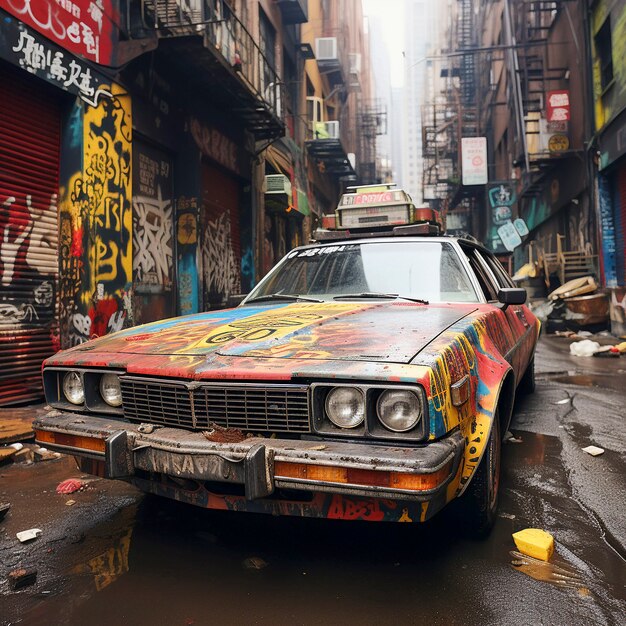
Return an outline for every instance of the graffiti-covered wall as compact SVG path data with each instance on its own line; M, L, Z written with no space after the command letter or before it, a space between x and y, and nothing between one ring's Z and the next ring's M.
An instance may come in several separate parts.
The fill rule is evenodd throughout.
M112 84L109 88L112 97L100 99L97 106L82 105L82 118L75 114L72 122L77 126L69 131L81 152L80 167L62 182L60 197L60 256L62 280L60 297L62 310L61 342L65 348L122 328L132 322L131 284L132 278L132 196L131 165L132 122L130 96L118 85Z

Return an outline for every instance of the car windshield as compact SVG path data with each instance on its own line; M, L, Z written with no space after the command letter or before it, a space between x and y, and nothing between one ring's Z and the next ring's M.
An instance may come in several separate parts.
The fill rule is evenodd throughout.
M332 300L338 297L380 298L382 293L394 297L424 300L430 302L478 302L479 298L453 246L445 242L433 241L383 242L350 243L306 248L292 251L250 295L247 301L252 302L259 299L270 301L272 294L278 299L290 296L314 297L325 300Z

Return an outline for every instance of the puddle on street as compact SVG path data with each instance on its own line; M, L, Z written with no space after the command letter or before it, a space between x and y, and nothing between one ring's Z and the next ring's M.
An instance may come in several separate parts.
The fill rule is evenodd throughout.
M150 496L110 517L107 521L87 529L85 541L56 548L54 556L64 580L37 592L42 601L24 617L24 624L49 624L53 614L57 624L229 624L252 623L291 624L419 622L450 625L473 623L539 623L548 607L566 621L594 621L598 614L597 604L609 601L624 610L626 576L621 560L603 543L588 517L571 497L560 458L560 443L558 438L516 431L523 443L505 445L500 513L495 529L486 541L476 542L461 538L460 521L445 513L426 525L328 521L208 511ZM544 528L558 537L555 565L574 573L575 585L551 584L557 569L513 566L511 534L528 526ZM588 597L581 596L587 585L591 591Z
M585 387L608 388L617 391L623 391L624 385L624 374L583 374L573 373L569 374L547 375L543 377L548 380L559 383Z

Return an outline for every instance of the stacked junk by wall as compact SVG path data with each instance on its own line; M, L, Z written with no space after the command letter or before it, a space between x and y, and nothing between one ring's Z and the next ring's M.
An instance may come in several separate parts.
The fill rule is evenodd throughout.
M603 332L611 330L610 305L610 296L608 292L599 288L597 265L597 256L581 251L568 251L563 248L564 236L557 235L557 252L547 253L530 244L529 249L529 260L512 278L521 286L527 289L534 313L541 319L546 332L569 335Z

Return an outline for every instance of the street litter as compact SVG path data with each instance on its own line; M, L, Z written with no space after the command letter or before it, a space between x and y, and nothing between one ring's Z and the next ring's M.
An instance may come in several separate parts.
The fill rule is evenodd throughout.
M26 570L22 568L11 571L8 575L8 578L11 589L14 591L31 585L35 583L37 578L37 571L33 569Z
M535 305L532 310L536 317L542 321L542 323L546 323L549 317L552 313L554 309L554 303L547 301Z
M620 352L613 346L603 346L593 354L592 357L607 358L620 358Z
M565 398L561 400L560 400L553 404L555 404L560 405L572 402L570 398Z
M14 449L17 451L18 451L22 450L24 446L23 444L18 442L19 443L14 443L9 445L9 447Z
M516 517L514 514L504 513L506 512L502 512L498 514L498 517L512 520L517 518Z
M53 452L43 447L38 447L33 450L35 459L35 461L43 461L57 459L61 457L61 453L57 452Z
M604 453L604 449L593 445L591 445L581 449L583 451L592 456L598 456Z
M72 506L77 502L74 500L69 500L65 502L66 506Z
M528 528L512 534L515 544L520 552L528 556L545 561L549 561L554 551L554 540L551 534L541 529L533 528Z
M0 521L2 521L8 512L9 510L11 505L8 503L0 503Z
M85 483L83 481L76 479L68 479L63 481L57 486L56 491L57 494L70 494L81 490L85 487Z
M268 564L266 561L259 557L251 557L244 559L243 564L246 569L259 570L265 568Z
M22 543L28 542L33 540L40 536L43 530L37 528L33 528L27 530L16 533L17 539Z
M515 436L511 431L507 431L505 435L505 442L510 443L521 443L523 442L522 438L515 437Z
M585 339L577 342L572 343L570 346L570 353L575 356L585 357L589 357L591 356L600 349L600 344L596 342L589 340Z
M0 463L4 461L6 461L14 456L17 452L17 450L16 450L10 446L6 447L0 448Z

